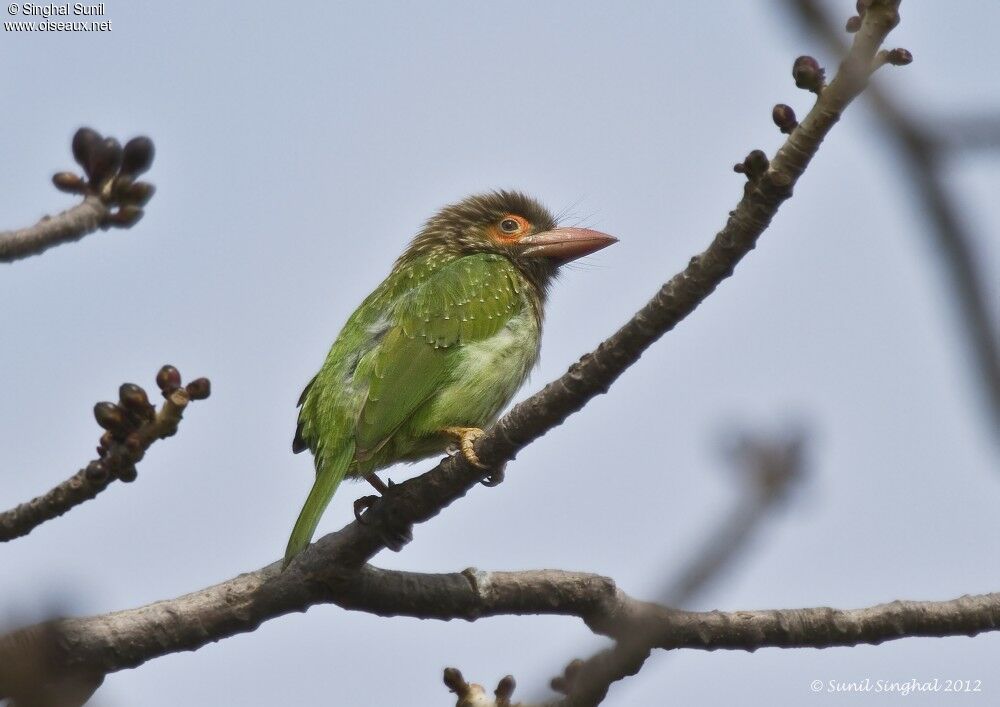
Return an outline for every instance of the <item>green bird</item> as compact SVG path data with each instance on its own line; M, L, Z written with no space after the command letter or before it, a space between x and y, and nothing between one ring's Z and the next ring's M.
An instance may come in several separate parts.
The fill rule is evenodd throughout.
M457 446L470 463L485 469L476 457L472 442L494 421L526 379L538 358L546 293L560 265L615 243L615 238L590 229L558 227L551 213L535 200L519 192L499 191L470 197L446 207L430 219L397 260L388 276L349 317L320 369L303 391L292 449L297 453L309 448L314 454L316 479L289 539L284 565L309 544L324 510L344 477L365 478L382 494L387 488L374 472L401 461L416 461Z

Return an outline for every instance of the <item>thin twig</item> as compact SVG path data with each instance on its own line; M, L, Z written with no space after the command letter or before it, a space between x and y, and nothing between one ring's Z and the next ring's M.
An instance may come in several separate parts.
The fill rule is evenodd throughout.
M110 209L98 196L88 196L79 204L52 217L46 216L33 226L17 230L0 232L0 262L9 262L39 254L55 246L79 240L85 236L98 230L110 215Z
M129 140L123 148L114 138L105 138L90 128L81 128L73 135L72 148L74 157L85 172L86 179L70 172L61 172L54 175L53 182L59 190L85 197L81 203L52 217L46 216L33 226L11 231L0 231L0 263L7 263L40 254L53 247L78 240L99 229L132 227L143 215L143 208L155 191L152 184L136 181L137 176L149 169L154 155L153 143L148 137L140 136Z
M209 395L208 379L197 379L182 389L177 378L177 385L164 391L165 400L159 410L150 405L144 391L131 383L121 387L121 404L101 403L94 407L99 420L109 430L102 436L98 458L44 494L0 514L0 543L26 535L42 523L60 516L76 506L94 498L117 479L128 482L136 478L135 465L155 441L175 434L185 409L192 399L202 399ZM171 366L166 366L160 371L168 370L176 372ZM113 426L105 420L110 414Z

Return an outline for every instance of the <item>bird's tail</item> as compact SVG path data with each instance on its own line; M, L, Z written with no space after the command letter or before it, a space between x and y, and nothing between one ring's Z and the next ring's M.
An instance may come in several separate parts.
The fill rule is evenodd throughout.
M315 482L299 515L288 542L284 558L283 567L287 566L295 556L309 545L321 517L346 473L354 457L354 443L347 443L333 458L326 459L317 473Z

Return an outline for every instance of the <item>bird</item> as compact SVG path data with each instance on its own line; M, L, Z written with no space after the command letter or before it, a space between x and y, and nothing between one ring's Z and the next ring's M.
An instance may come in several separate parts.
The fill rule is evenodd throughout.
M486 469L475 454L474 443L516 394L538 360L546 295L561 265L616 243L617 238L592 229L558 226L554 217L540 202L518 191L500 190L471 196L445 207L427 221L394 264L389 274L348 318L321 367L302 392L292 448L295 453L310 449L314 457L315 481L294 526L285 551L284 567L309 544L321 517L344 478L365 479L384 496L388 489L375 472L398 462L412 462L447 451L461 452L472 466Z

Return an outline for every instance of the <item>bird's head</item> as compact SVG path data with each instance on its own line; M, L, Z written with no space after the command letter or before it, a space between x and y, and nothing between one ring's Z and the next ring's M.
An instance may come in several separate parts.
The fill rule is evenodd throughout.
M561 265L616 243L616 238L594 230L571 227L559 227L551 213L537 201L519 192L496 191L472 196L443 208L427 222L402 257L401 261L420 256L437 255L448 258L476 253L495 253L508 258L531 280L543 290Z

